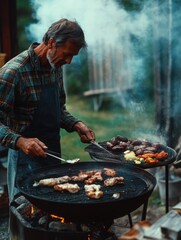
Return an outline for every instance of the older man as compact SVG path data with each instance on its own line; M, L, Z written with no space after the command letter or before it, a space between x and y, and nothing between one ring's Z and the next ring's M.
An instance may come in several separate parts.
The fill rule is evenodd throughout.
M24 167L25 169L35 167L37 163L41 166L50 165L55 163L53 159L50 160L46 158L46 150L49 149L61 153L60 140L60 129L63 128L69 132L76 131L79 135L82 142L87 143L96 138L94 132L84 123L70 114L66 109L65 102L66 104L62 72L62 65L66 64L70 64L73 57L78 54L81 48L85 48L86 44L83 31L76 21L70 21L66 19L61 19L51 25L45 34L41 43L33 43L30 48L9 61L0 70L0 144L9 148L8 165L8 183L10 202L16 192L15 183L16 174L18 170L17 165L18 160Z

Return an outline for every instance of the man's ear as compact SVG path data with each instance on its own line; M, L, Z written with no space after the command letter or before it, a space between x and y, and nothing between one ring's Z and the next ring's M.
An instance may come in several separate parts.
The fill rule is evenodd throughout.
M56 41L52 38L50 38L48 42L48 48L51 49L56 47Z

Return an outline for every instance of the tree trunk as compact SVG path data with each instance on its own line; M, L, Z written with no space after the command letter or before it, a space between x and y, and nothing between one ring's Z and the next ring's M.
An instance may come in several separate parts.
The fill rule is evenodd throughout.
M153 4L154 16L153 31L154 29L154 85L155 91L156 113L156 120L159 133L164 137L166 141L169 146L174 148L176 145L181 132L179 129L181 129L181 106L179 96L181 92L181 86L180 82L181 74L179 64L181 60L181 56L177 53L179 45L179 39L177 35L178 20L177 18L179 4L177 5L176 1L168 0L164 1L165 4L159 5L159 1L155 0Z

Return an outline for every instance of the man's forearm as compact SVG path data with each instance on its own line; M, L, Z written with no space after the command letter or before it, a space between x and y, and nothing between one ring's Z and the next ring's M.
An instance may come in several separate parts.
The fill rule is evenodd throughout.
M1 145L9 148L16 149L16 142L17 140L21 135L14 132L4 125L2 123L0 126L0 143Z

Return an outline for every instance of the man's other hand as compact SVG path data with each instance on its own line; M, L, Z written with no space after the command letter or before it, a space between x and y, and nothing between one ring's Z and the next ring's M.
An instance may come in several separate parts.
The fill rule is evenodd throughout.
M95 140L95 134L87 125L82 122L77 122L74 126L74 130L77 131L78 135L79 133L80 138L83 143L88 143L92 141L93 140Z
M16 143L16 147L22 150L25 154L33 156L44 157L46 157L46 153L45 151L47 150L47 146L37 138L29 138L19 137Z

